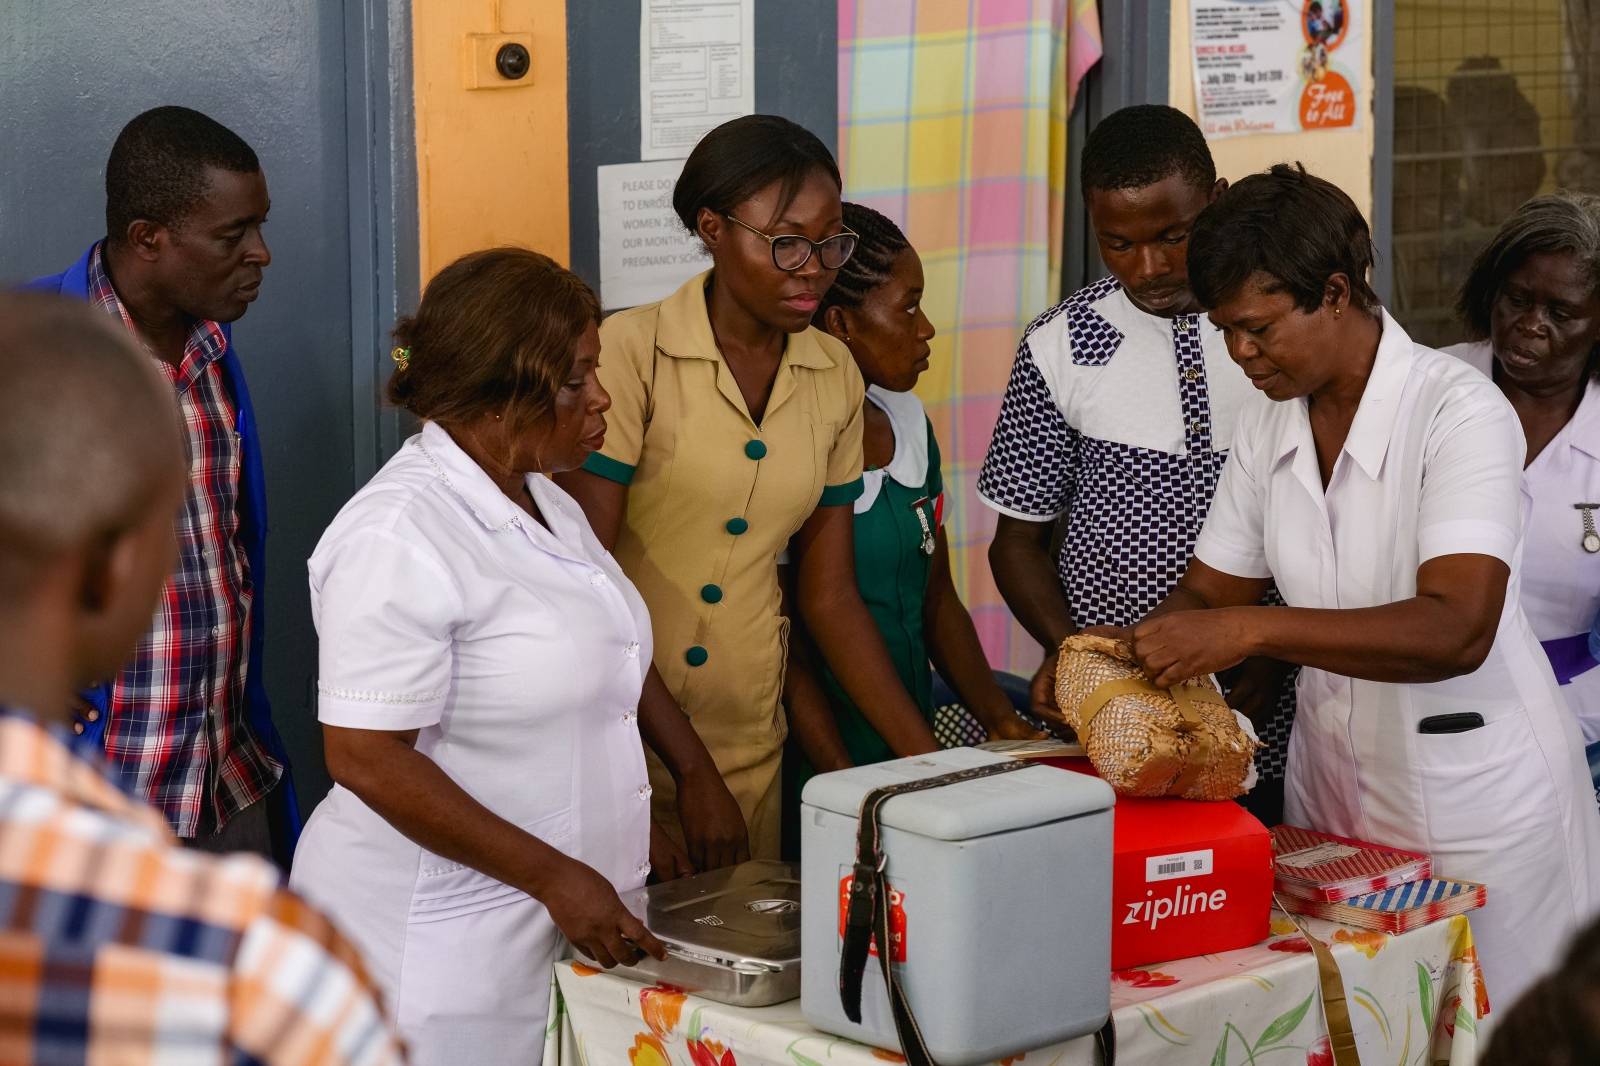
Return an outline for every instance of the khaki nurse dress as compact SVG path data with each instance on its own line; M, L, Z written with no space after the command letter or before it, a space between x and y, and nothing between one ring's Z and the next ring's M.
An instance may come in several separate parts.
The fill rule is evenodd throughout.
M789 337L763 419L755 423L713 336L705 302L710 273L693 278L666 300L615 314L601 326L600 380L612 397L606 441L584 469L628 486L627 508L614 555L648 605L656 639L655 665L704 742L745 816L754 858L778 858L781 756L787 728L780 700L790 624L781 614L776 558L817 506L849 504L861 494L863 381L845 346L813 328ZM649 760L655 821L680 840L672 779L652 753Z

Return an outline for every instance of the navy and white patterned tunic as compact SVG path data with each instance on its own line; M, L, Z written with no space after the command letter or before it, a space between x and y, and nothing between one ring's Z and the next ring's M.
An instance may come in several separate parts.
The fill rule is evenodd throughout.
M1001 513L1032 523L1067 518L1057 569L1075 627L1133 624L1168 595L1187 567L1226 459L1237 411L1254 388L1229 357L1220 332L1202 315L1156 317L1134 306L1114 277L1084 288L1037 318L1023 334L994 434L976 486L981 499ZM1288 684L1277 717L1263 730L1258 770L1265 779L1282 777L1294 692Z

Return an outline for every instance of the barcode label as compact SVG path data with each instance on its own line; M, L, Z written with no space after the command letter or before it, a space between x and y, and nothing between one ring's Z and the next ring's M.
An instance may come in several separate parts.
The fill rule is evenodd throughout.
M1180 878L1210 876L1214 871L1213 848L1189 852L1146 857L1146 882L1156 882Z

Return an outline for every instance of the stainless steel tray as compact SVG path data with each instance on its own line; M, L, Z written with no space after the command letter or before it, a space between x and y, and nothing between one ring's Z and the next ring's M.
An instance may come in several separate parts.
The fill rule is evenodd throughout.
M668 958L661 962L647 957L633 967L618 967L614 972L638 981L665 983L718 1002L742 1006L765 1006L797 998L800 993L800 879L797 865L770 861L754 861L642 889L631 903L648 928L668 946Z

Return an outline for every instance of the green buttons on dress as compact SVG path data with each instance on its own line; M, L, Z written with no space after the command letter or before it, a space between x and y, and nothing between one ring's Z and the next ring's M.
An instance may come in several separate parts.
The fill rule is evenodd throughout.
M743 534L750 528L748 523L743 517L736 517L728 520L725 524L725 529L730 535L738 536Z
M686 662L692 667L697 667L702 665L708 660L708 652L703 646L696 645L690 647L685 654Z
M764 442L760 440L750 440L745 446L744 450L747 457L753 460L759 460L766 456L768 449Z
M709 604L714 604L719 602L723 597L723 593L720 587L715 584L706 584L701 588L700 593L702 600Z

